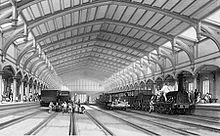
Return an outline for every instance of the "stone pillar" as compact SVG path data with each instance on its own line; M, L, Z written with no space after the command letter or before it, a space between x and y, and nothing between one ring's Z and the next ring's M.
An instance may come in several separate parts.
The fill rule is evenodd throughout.
M174 83L175 81L174 85L175 83L174 87L174 91L178 91L178 79L173 79L175 80Z
M156 92L160 90L157 90L157 85L154 81L153 86L153 88L152 93L154 94L158 93Z
M194 93L195 89L199 89L197 87L197 76L194 76L193 81L194 82L193 85L193 91Z
M21 102L23 102L24 96L24 81L21 81L20 89L21 97Z
M32 90L31 88L32 92L31 90L32 94L32 96L35 92L35 85L32 85Z
M29 83L27 83L27 87L25 89L25 93L27 101L28 101L29 95Z
M3 82L2 76L3 72L0 71L0 102L2 102L2 96L4 91Z
M17 81L16 77L13 77L13 102L16 102L16 94L17 96L16 91L17 82L16 79Z

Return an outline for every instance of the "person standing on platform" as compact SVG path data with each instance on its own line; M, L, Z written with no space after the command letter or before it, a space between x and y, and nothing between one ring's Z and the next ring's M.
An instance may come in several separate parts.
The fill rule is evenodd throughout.
M168 86L168 83L164 83L164 85L161 90L162 93L164 97L165 101L167 101L167 99L166 95L169 91L170 93L170 90Z
M49 111L48 112L50 113L54 107L54 106L53 102L50 102L49 105Z

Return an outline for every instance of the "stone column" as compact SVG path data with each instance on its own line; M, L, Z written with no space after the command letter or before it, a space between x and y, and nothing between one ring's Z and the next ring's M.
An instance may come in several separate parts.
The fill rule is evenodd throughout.
M3 72L1 70L0 72L0 102L2 102L2 97L4 89L3 85L3 81L2 76Z
M17 80L16 82L17 78L15 77L13 77L13 102L16 102L16 94L17 96L16 92Z
M32 83L32 87L31 89L32 97L35 92L34 85Z
M193 91L194 93L195 89L199 89L197 87L197 76L194 76L193 81L194 82L193 87Z
M157 89L157 85L154 81L153 86L152 94L153 93L154 94L158 93L156 92L160 90Z
M27 101L28 101L29 95L29 83L27 83L27 87L25 89L25 93Z
M23 102L24 96L24 81L21 81L20 89L21 97L21 102Z
M174 91L178 91L178 79L173 79L175 80Z

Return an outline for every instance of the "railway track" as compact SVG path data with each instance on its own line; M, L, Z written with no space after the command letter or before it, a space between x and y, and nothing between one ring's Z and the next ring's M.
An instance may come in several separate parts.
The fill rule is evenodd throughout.
M2 105L0 106L0 110L3 111L13 109L17 109L25 107L33 106L37 106L40 107L39 103L22 103L20 104L16 104Z
M28 132L23 135L35 135L45 127L51 120L57 116L57 113L55 112L53 113L48 117L46 118L42 121L36 126Z
M98 111L113 117L116 118L116 119L121 121L134 128L148 135L155 136L161 136L157 133L155 133L155 132L145 128L138 125L136 125L136 124L121 118L116 116L116 115L111 114L107 112L100 110L90 106L90 108L92 108Z
M69 136L72 136L77 135L75 125L76 127L75 123L75 119L74 112L70 114L70 119L69 132Z
M111 129L110 131L107 127L104 126L106 125L103 124L95 118L88 112L84 113L99 127L107 136L116 136L112 131L111 133Z
M21 109L19 106L18 110L14 111L9 111L5 113L0 114L0 118L6 117L7 116L12 115L26 111L34 109L39 107L39 105L32 105L33 106L29 106L27 109L27 105L24 109L23 106Z
M203 119L204 123L205 124L200 124L193 122L192 123L193 119L192 117L189 122L189 119L185 118L183 119L182 117L182 119L179 117L175 117L175 119L172 115L172 118L167 116L163 116L157 115L155 113L155 115L143 113L131 111L126 111L129 112L135 113L137 114L147 116L153 118L161 119L161 120L173 122L177 123L182 124L193 127L200 128L200 129L214 132L220 133L220 128L212 127L208 126L206 121L204 120ZM213 122L214 125L215 123L218 127L220 124L220 123ZM183 120L186 119L188 120Z
M177 128L167 125L160 123L156 122L158 121L153 121L149 119L144 119L139 117L133 116L135 115L130 115L124 112L116 111L114 111L114 112L130 117L134 118L138 120L146 122L159 127L162 128L166 129L170 131L172 131L180 135L186 135L199 136L199 134L187 131L188 130L185 130Z
M9 120L2 123L0 123L0 130L13 125L20 122L25 120L31 117L40 113L41 112L43 111L38 110L37 111L29 113L30 114L26 114L22 116Z

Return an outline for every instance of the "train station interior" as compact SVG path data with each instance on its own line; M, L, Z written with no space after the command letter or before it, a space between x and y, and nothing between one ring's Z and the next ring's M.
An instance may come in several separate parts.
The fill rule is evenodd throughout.
M0 136L21 136L25 135L54 136L66 135L93 136L105 135L134 136L158 135L165 136L188 135L220 135L220 29L220 0L0 0ZM43 97L42 90L62 90L70 92L71 110L66 112L62 110L48 110L48 106L43 107L41 103L46 101ZM54 105L61 100L60 91L58 91ZM85 113L81 111L82 104L85 109ZM122 109L118 102L124 103ZM160 101L159 97L164 98Z

